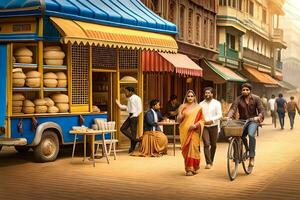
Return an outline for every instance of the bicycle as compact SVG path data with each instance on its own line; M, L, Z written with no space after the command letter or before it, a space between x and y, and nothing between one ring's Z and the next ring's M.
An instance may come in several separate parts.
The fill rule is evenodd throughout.
M253 119L248 119L250 120L232 120L228 121L226 125L222 128L224 128L224 132L226 137L229 137L229 144L227 154L227 170L229 178L232 181L237 177L238 167L239 164L242 163L244 171L247 175L251 174L252 173L253 167L249 166L250 159L249 154L249 150L248 143L246 138L242 138L243 133L246 126L250 121L253 121Z

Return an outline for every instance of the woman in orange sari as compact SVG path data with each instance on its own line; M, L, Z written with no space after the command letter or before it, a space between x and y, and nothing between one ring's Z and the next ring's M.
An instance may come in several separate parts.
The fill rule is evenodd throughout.
M192 90L188 90L185 97L183 104L179 107L179 111L177 119L179 123L180 137L181 146L182 150L182 154L184 158L186 175L188 176L192 176L198 173L200 162L200 154L199 150L200 144L200 140L202 133L204 125L204 119L202 114L202 110L201 106L197 102L195 94Z

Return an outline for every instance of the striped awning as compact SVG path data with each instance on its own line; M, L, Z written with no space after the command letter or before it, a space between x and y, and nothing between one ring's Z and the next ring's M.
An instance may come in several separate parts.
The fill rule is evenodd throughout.
M249 66L245 66L244 68L247 74L249 74L252 81L264 84L277 85L278 87L278 81L277 81L269 75L266 73L261 72L256 69Z
M206 60L207 59L203 59L202 61L203 65L200 65L203 67L204 71L205 74L204 79L213 81L213 82L217 84L221 84L227 82L227 81L238 82L246 82L246 79L244 78L240 75L236 73L232 70L218 63Z
M177 52L177 44L175 40L172 36L158 33L115 27L97 24L65 19L53 17L50 18L62 36L62 43L81 43L85 44L94 45L107 46L113 48L127 48L147 50L151 50L165 52Z
M175 72L175 73L187 76L195 76L202 77L203 75L202 70L203 69L187 56L183 54L178 53L176 54L169 53L165 53L150 51L143 51L142 56L143 71L146 72Z

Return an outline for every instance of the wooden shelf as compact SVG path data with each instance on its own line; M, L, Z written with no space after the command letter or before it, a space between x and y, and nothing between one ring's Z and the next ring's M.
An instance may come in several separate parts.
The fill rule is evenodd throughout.
M67 66L65 65L60 66L50 65L43 65L43 69L59 70L67 70Z
M33 64L23 63L13 63L13 67L16 68L24 68L33 69L37 68L37 64Z
M40 91L41 89L42 88L37 88L23 87L13 87L13 91Z
M68 91L67 88L50 88L44 87L44 91Z

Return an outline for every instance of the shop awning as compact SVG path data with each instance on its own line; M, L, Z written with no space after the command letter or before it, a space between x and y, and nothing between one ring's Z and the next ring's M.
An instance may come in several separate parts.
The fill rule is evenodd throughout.
M145 6L140 0L71 0L5 0L0 0L0 18L24 16L41 15L46 18L51 16L73 20L89 22L90 23L100 24L117 27L141 30L166 34L177 34L177 29L176 25L164 19L156 14L150 9Z
M203 59L202 61L203 65L201 65L203 68L205 74L204 79L214 81L214 83L219 84L225 83L226 81L241 82L246 82L246 79L236 73L232 70L217 63Z
M173 72L184 75L189 76L196 76L203 77L202 68L193 61L187 56L183 54L177 53L178 54L164 53L149 51L143 51L142 55L143 71L146 72Z
M278 82L269 75L265 73L263 73L259 71L258 70L251 67L244 67L245 71L250 75L252 81L261 83L267 85L277 85L278 87Z
M113 48L128 48L159 51L168 52L177 52L177 44L175 40L172 36L163 34L131 29L122 28L90 23L78 21L59 18L54 17L50 17L50 18L62 36L62 42L67 43L81 43L85 44L94 45L107 46Z

